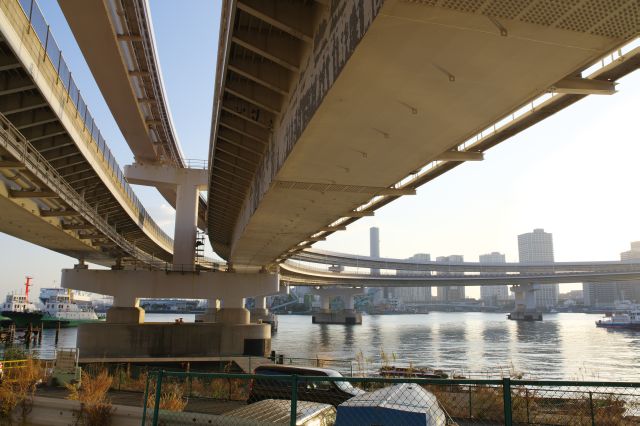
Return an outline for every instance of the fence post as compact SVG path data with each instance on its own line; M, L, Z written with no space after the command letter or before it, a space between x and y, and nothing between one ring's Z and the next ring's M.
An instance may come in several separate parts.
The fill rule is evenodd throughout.
M591 422L592 426L595 426L595 417L594 408L593 404L592 391L589 391L589 400L590 408Z
M526 406L527 424L531 423L530 422L530 418L529 403L529 395L528 388L526 388L525 391L526 402Z
M34 0L31 0L30 4L29 13L29 25L30 23L27 33L29 33L31 28L32 16Z
M291 408L290 413L290 426L296 426L297 420L297 404L298 382L298 376L293 374L291 381L292 380Z
M145 426L146 420L147 409L148 401L148 397L149 385L151 374L147 374L147 378L145 388L143 404L142 422L142 426Z
M511 393L511 389L510 378L503 378L503 384L502 382L503 390L503 394L504 416L504 422L505 426L512 426L512 408Z
M159 408L161 396L162 378L163 380L164 369L157 372L157 373L155 400L153 417L152 424L153 426L157 426L158 422Z
M47 25L47 30L45 40L44 51L43 58L43 62L47 61L46 60L47 54L48 41L49 37L50 29L49 25Z

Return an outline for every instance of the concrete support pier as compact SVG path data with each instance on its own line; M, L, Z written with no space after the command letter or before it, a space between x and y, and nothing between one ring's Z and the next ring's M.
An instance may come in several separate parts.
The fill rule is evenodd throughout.
M254 298L256 303L254 308L250 310L250 319L252 323L260 323L269 324L271 327L271 331L277 331L278 325L278 320L276 315L269 311L267 305L266 296L260 296Z
M204 313L195 315L195 322L212 322L210 323L216 322L216 317L217 313L220 309L220 300L214 299L207 299L207 307Z
M332 288L328 289L317 289L312 293L320 296L321 306L320 310L312 315L312 324L338 324L355 325L362 324L362 315L354 310L354 299L355 295L362 294L365 290L362 288ZM337 297L343 298L344 304L344 309L339 311L331 311L330 306L330 301Z
M358 325L362 324L362 315L359 313L352 310L345 309L340 311L332 312L317 312L313 314L312 319L312 324L337 324L354 325Z
M275 294L279 289L279 279L277 274L206 272L173 273L161 271L102 270L74 269L62 271L62 287L76 289L114 296L114 306L107 312L107 322L83 324L78 329L77 345L82 358L137 358L152 357L159 358L238 356L268 356L271 350L271 325L250 323L250 313L244 306L245 298L261 294ZM144 323L144 310L139 307L139 298L173 298L207 298L211 306L196 323ZM220 299L223 307L218 309Z
M519 321L542 321L543 317L541 312L537 310L535 293L538 289L537 284L522 284L511 287L515 294L515 310L508 315L508 319Z

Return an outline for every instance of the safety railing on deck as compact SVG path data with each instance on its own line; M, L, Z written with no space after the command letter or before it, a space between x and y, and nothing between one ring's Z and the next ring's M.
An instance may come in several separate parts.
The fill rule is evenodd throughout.
M107 167L114 182L136 214L136 220L141 227L147 227L154 236L168 247L173 247L173 241L155 222L148 213L126 180L120 167L108 146L88 108L73 78L72 73L65 60L36 1L32 0L15 0L20 6L34 33L37 37L43 50L43 61L49 60L58 76L58 80L64 87L67 92L67 101L71 101L83 123L84 127L83 131L88 133L88 143L94 145L95 150L100 154Z
M365 378L325 376L280 375L274 370L273 375L259 375L156 371L148 373L146 379L142 425L177 424L223 424L228 425L269 424L368 425L376 424L437 425L631 425L640 423L640 383L618 382L540 381L513 380L508 378L495 380L388 378Z
M12 124L4 115L0 114L0 145L23 163L26 169L52 190L66 203L73 209L79 213L102 233L113 241L125 251L135 258L147 264L152 264L155 260L153 256L139 249L131 242L121 235L82 198L57 171L27 140Z

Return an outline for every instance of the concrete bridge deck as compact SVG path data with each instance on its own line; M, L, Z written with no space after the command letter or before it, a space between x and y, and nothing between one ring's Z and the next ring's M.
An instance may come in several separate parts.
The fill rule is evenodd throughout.
M564 5L537 0L514 3L508 0L489 0L468 3L443 1L421 2L386 0L316 2L264 0L226 0L223 5L210 156L209 237L216 252L235 265L261 266L278 262L398 198L415 193L416 188L465 161L482 159L482 152L590 94L615 93L615 80L638 68L638 52L626 54L594 72L590 67L640 34L640 22L623 18L638 13L638 1L600 2L597 16L590 12L594 5L588 1Z
M172 261L173 241L158 227L145 210L126 181L80 94L36 2L25 2L30 9L25 11L18 0L10 0L0 4L0 78L2 85L0 92L0 120L2 124L0 150L0 203L4 207L0 230L38 245L72 256L105 264L113 264L113 258Z

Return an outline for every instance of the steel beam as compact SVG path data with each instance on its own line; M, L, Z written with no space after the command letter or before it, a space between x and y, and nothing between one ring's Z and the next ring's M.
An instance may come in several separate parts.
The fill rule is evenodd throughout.
M484 155L482 152L470 151L462 151L452 150L450 151L446 151L438 155L435 160L442 161L481 161L484 159Z
M612 81L587 79L575 77L570 77L561 80L551 87L550 91L558 93L586 95L594 94L609 95L616 93L615 87L617 83Z
M58 196L55 192L51 191L33 191L13 190L9 190L9 194L10 198L58 198Z

